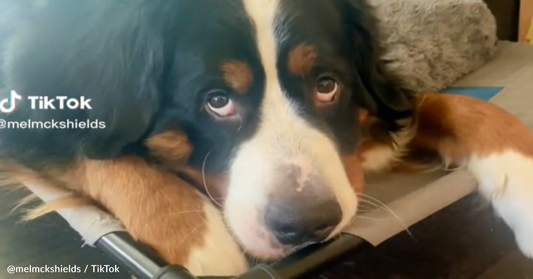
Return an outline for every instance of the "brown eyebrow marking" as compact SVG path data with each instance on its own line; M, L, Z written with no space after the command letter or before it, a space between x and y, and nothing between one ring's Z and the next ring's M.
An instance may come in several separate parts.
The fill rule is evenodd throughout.
M149 151L149 155L165 163L171 164L175 167L184 166L192 150L190 143L184 133L180 131L173 131L169 130L152 136L146 140L145 145Z
M227 62L223 63L221 67L221 71L222 77L227 86L233 89L236 93L240 94L244 94L248 91L251 86L253 82L253 73L250 67L246 63L239 61L234 60Z
M315 64L317 58L317 54L314 47L309 45L304 44L300 44L291 50L288 55L288 66L287 64L288 69L291 74L299 76L303 76L307 74L311 71Z

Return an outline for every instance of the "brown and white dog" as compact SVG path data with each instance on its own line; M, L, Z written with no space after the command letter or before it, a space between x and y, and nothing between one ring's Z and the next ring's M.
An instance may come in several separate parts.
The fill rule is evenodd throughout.
M99 205L117 218L138 241L146 244L171 263L183 265L196 275L237 275L248 268L244 253L265 260L278 259L310 243L329 240L339 234L354 218L358 205L357 192L362 191L363 170L380 171L400 166L432 163L463 166L478 178L481 192L491 199L496 210L515 232L517 242L524 253L533 257L533 184L533 136L525 126L500 108L466 97L405 92L383 68L370 9L363 0L116 0L76 1L64 0L8 0L13 16L1 58L3 93L14 89L21 97L14 111L3 116L8 127L0 131L1 171L4 185L39 185L71 191L74 196L38 209L32 217L60 207L88 203ZM72 109L58 104L69 99L90 99L90 107ZM86 124L87 120L103 124L97 129Z

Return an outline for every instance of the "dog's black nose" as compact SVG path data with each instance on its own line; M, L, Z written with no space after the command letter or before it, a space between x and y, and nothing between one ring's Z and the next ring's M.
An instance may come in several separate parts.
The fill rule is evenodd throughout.
M324 241L341 221L342 217L342 212L338 203L333 200L324 201L317 204L311 199L302 198L301 200L290 202L286 201L272 202L267 206L264 217L265 217L266 224L278 241L283 245L297 246L306 243Z

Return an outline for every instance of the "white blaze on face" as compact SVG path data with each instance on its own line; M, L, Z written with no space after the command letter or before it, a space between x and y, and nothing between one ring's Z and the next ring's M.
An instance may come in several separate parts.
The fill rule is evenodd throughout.
M294 164L300 167L300 173L307 176L311 173L319 174L326 187L330 187L341 207L343 214L343 221L333 233L338 233L350 220L356 212L357 200L355 193L350 185L334 143L326 136L298 115L298 105L288 99L278 79L277 63L277 37L275 30L279 0L243 0L246 10L256 29L257 45L265 74L264 98L260 110L260 122L256 133L246 142L239 147L230 169L230 177L227 200L225 206L225 217L230 228L247 251L257 257L272 258L283 256L286 251L272 243L273 238L264 223L263 216L269 193L277 187L302 187L298 185L288 185L281 182L286 164Z

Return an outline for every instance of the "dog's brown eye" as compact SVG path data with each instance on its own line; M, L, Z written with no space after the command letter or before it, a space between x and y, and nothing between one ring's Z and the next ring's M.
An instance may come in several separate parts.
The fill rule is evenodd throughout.
M207 102L207 105L210 110L217 115L221 117L224 117L233 115L235 111L235 107L231 98L226 95L221 93L217 93L210 96Z
M336 94L339 89L338 83L334 79L327 77L325 77L318 80L316 88L317 98L318 102L329 102L333 101Z
M230 100L227 96L221 95L217 96L214 96L209 99L209 105L213 108L218 109L222 108L227 105L230 101Z

